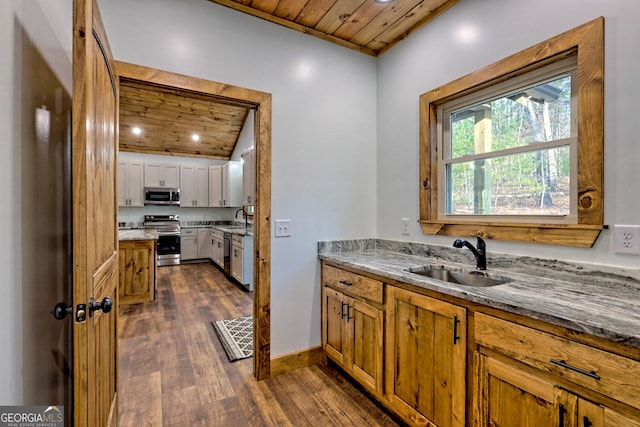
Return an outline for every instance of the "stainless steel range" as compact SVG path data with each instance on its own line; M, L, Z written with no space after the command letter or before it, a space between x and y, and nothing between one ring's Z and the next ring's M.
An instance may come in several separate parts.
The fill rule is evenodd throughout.
M178 215L145 215L143 224L145 229L154 230L158 231L157 253L158 261L157 266L180 265L180 224Z

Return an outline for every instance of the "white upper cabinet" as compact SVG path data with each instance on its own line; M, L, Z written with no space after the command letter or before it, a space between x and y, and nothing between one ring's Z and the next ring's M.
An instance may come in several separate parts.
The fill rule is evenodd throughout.
M143 179L143 163L140 161L118 161L118 176L119 180L118 195L118 202L119 206L131 206L140 207L144 206Z
M179 164L161 163L144 163L144 187L157 187L180 188L179 173Z
M207 207L209 204L209 168L206 166L182 165L180 167L180 193L181 191L180 204L181 207Z
M209 166L209 206L214 207L222 207L222 165L217 165L213 166Z
M256 169L255 164L255 149L252 148L241 154L243 160L242 181L243 179L242 190L243 195L242 204L246 206L252 206L255 202L255 171Z
M224 207L237 207L242 206L242 167L240 162L230 161L222 166L222 198Z
M214 207L237 207L242 206L242 168L240 162L231 161L224 164L209 167L209 206Z

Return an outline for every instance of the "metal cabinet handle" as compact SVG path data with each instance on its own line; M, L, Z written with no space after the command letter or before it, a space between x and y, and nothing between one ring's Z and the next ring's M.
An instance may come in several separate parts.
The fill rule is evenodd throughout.
M454 320L453 337L453 344L456 345L458 340L461 338L458 335L458 327L460 323L460 319L456 316L454 316Z
M563 404L559 404L559 410L558 408L559 414L558 413L559 419L559 427L564 427L564 418L565 414L567 411Z
M352 286L353 284L353 283L346 280L339 280L339 284L340 283L346 286Z
M569 364L564 360L550 359L550 362L557 365L562 367L592 378L599 381L602 378L594 372L596 371L588 371L584 369L573 366Z

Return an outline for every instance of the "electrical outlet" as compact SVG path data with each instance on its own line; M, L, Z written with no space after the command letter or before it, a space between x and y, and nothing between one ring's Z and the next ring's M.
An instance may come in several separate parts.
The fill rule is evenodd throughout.
M640 255L640 225L614 225L613 228L614 250L615 253L619 253Z
M275 237L290 237L291 235L291 220L287 219L283 219L281 220L275 220Z
M409 223L410 219L408 218L401 218L401 234L405 235L409 235Z

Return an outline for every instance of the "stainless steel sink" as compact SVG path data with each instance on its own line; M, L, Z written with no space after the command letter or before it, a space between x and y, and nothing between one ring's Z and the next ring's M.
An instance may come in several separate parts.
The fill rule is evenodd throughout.
M419 268L408 269L407 271L412 273L450 283L473 287L488 287L495 286L507 283L511 281L511 279L500 277L488 277L485 272L479 271L474 271L466 273L454 271L443 267L417 267Z

